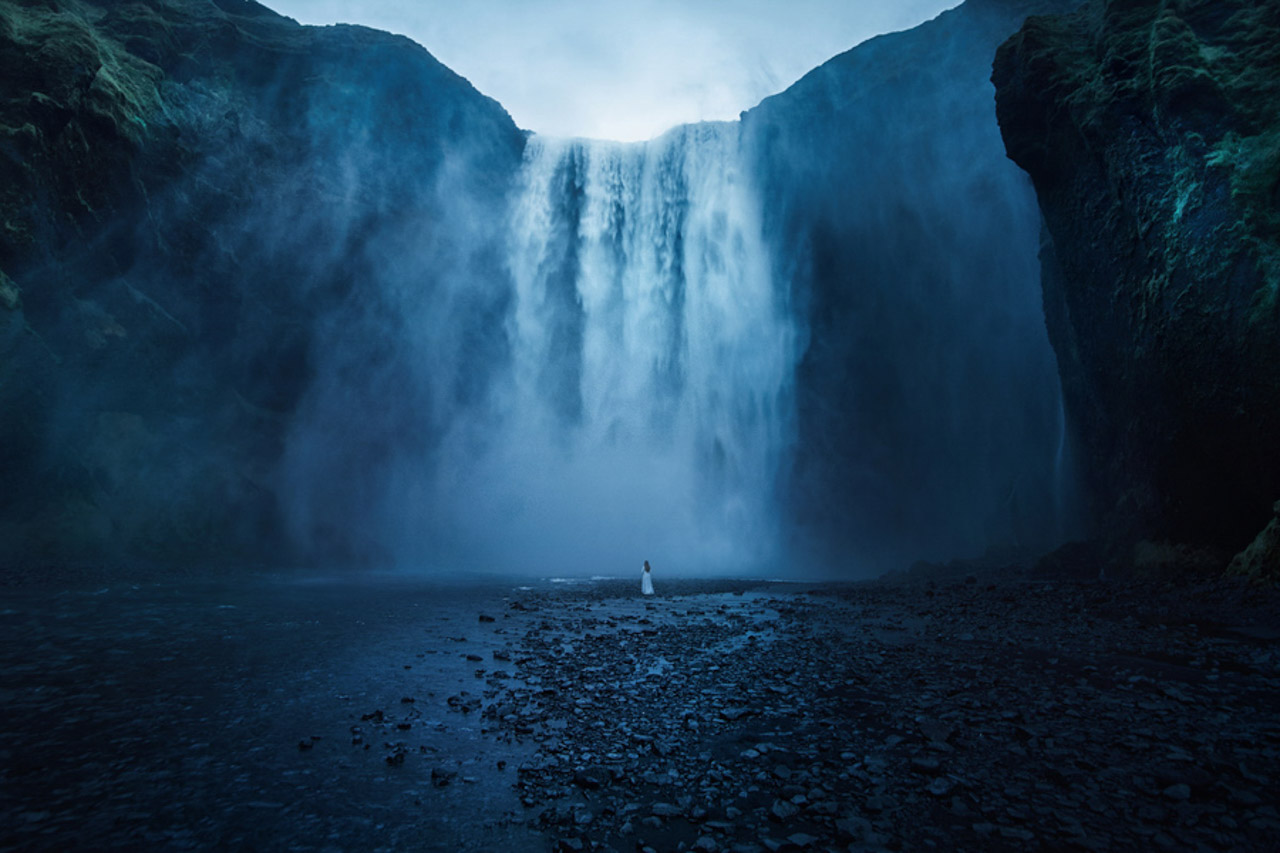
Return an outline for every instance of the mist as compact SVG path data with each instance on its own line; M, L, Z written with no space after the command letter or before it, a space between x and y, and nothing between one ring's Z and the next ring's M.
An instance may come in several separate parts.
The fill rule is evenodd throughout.
M364 244L358 293L319 335L314 381L293 418L283 467L292 532L302 540L320 544L340 531L354 531L400 566L588 575L620 572L645 558L679 573L755 572L777 564L778 516L774 492L777 470L791 441L794 338L783 295L775 292L761 235L760 210L739 147L739 126L707 124L679 130L648 143L626 144L530 139L502 211L479 205L452 182L448 165L427 192L434 208L449 210L448 226L408 219Z

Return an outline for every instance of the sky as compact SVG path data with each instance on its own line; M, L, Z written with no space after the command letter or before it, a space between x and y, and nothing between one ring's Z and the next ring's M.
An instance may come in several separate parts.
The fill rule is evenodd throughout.
M739 113L787 86L828 59L877 34L910 28L957 4L957 0L596 0L283 0L264 0L272 9L308 24L357 23L409 36L485 94L500 101L521 128L552 136L574 136L631 141L651 138L679 123L737 118Z

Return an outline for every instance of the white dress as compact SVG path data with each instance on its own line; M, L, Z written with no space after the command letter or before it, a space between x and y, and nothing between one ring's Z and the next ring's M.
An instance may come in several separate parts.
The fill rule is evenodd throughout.
M642 570L642 595L653 595L654 591L651 578L651 572Z

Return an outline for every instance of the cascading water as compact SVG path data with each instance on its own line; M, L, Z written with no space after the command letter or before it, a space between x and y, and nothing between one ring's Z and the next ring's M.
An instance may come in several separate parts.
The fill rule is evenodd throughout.
M647 557L660 568L743 570L769 562L775 544L777 471L791 436L795 336L786 297L774 287L761 231L759 203L740 157L738 124L705 123L677 129L651 142L631 144L531 137L511 215L509 269L516 291L508 335L512 348L512 382L498 402L498 438L486 442L482 488L468 498L485 506L475 517L501 519L502 553L518 552L555 570L610 572L636 567Z

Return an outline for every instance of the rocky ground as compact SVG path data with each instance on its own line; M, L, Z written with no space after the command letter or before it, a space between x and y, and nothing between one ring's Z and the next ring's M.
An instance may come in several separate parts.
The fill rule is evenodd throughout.
M562 849L751 851L901 849L1272 849L1280 829L1275 790L1280 783L1280 671L1275 598L1234 584L1062 583L969 578L952 581L690 593L695 587L667 581L654 601L639 600L628 583L531 596L510 605L534 617L501 666L515 678L489 678L483 711L504 738L537 742L537 755L519 768L518 788L529 819Z
M959 576L844 585L657 579L658 597L642 599L638 581L500 582L457 588L403 578L249 579L216 583L125 585L53 593L11 588L0 613L0 848L21 850L132 849L631 851L958 849L1272 849L1280 831L1280 670L1278 596L1236 582L1046 582L1018 574Z

